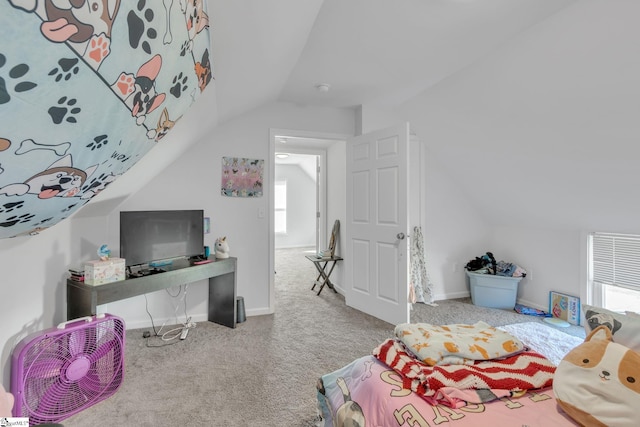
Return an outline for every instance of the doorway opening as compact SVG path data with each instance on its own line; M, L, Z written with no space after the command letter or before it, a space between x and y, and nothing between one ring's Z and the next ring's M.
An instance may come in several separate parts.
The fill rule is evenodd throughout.
M320 203L320 188L321 180L319 176L320 164L323 160L322 155L297 153L288 148L277 148L275 156L274 205L274 241L276 249L303 247L312 247L318 250L320 244L319 240L320 232L320 217L324 218L324 207Z
M270 279L270 311L274 312L275 302L275 293L276 257L278 250L300 249L300 258L304 259L305 252L316 253L328 245L328 224L332 225L336 215L336 202L332 199L330 207L327 199L329 182L333 182L336 177L334 172L328 172L334 167L342 170L344 161L343 148L347 136L290 130L272 129L270 133L270 168L272 196L269 201L270 235L270 252L269 259L272 275ZM309 288L313 281L313 277L309 277ZM328 158L332 159L333 166L328 164ZM335 162L336 157L343 160ZM328 211L333 219L328 218ZM337 196L340 201L342 196Z

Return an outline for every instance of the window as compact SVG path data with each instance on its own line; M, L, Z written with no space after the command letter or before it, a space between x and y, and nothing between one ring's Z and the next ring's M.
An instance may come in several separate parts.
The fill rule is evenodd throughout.
M287 233L287 185L286 181L276 181L274 188L274 229L275 233Z
M640 235L611 234L603 233L594 233L589 236L589 283L593 305L600 306L613 311L623 312L627 310L634 311L640 311Z

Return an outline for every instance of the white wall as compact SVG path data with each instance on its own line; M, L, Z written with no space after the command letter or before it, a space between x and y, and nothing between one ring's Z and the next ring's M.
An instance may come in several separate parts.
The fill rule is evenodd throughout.
M428 271L433 284L436 300L469 296L464 267L468 260L486 252L491 238L491 229L486 220L477 211L473 204L452 178L450 172L445 170L429 148L426 141L426 181L424 223L423 231Z
M204 240L211 247L217 236L227 235L233 256L238 257L238 295L244 296L248 316L269 313L269 238L266 218L258 218L258 210L268 206L267 199L272 183L264 179L265 197L252 199L237 199L222 197L219 190L222 156L267 159L269 154L269 128L296 129L347 135L354 133L354 111L322 109L276 103L267 105L212 130L191 150L179 158L141 190L132 195L106 217L101 215L101 202L92 203L73 217L34 237L0 240L0 269L2 276L0 299L4 304L0 317L3 325L0 331L3 385L9 387L11 351L17 342L29 333L53 326L65 320L65 283L68 268L83 260L94 259L96 249L105 242L116 252L119 245L118 218L120 210L204 208L205 215L211 217L211 232ZM579 295L584 265L583 234L579 232L494 225L478 211L471 198L461 189L454 169L444 169L432 147L440 143L436 132L423 135L418 132L424 151L424 202L422 211L427 263L437 299L468 296L468 289L463 267L468 260L489 250L501 258L519 263L534 274L521 282L519 298L525 304L546 309L549 289ZM128 328L150 326L150 321L145 309L147 303L157 325L173 317L175 300L163 291L144 296L102 306L101 310L123 316ZM345 224L344 164L345 144L337 143L327 150L328 175L327 216L331 224L338 218ZM206 319L206 281L189 285L188 312L197 321ZM338 266L332 277L339 288L342 284L342 268ZM342 253L344 240L340 238L337 251ZM110 201L104 203L104 209L113 209Z
M104 218L85 218L77 219L73 217L35 236L0 240L0 299L2 306L0 313L0 331L2 382L5 388L9 387L11 353L18 342L32 333L52 327L66 320L66 281L69 267L77 264L80 259L96 259L98 246L106 241L106 223Z
M268 210L268 202L273 184L268 170L269 146L269 128L279 128L300 129L345 134L353 133L353 111L295 106L291 104L273 103L257 109L237 119L218 126L189 152L179 158L166 170L140 191L131 197L110 214L110 222L116 223L119 210L172 209L204 209L205 215L211 217L211 233L205 236L205 245L213 246L216 237L226 236L229 243L231 256L238 258L237 284L237 294L244 297L245 309L249 316L270 313L268 249L269 239L267 217L259 218L260 209ZM236 198L224 197L220 195L221 157L242 157L265 160L263 198ZM150 319L145 311L144 297L140 296L125 301L109 304L108 310L124 317L128 327L147 327ZM207 289L205 281L189 285L188 312L195 321L206 320L206 305L203 301ZM147 296L152 314L156 323L173 316L173 300L163 291ZM117 226L110 229L114 248L118 246Z
M0 337L1 348L2 384L9 389L11 354L15 345L28 334L54 326L66 319L65 285L69 267L97 257L96 251L101 244L108 244L116 256L119 246L119 210L201 208L211 219L211 234L206 236L205 244L212 246L217 236L228 235L232 256L238 257L238 295L244 296L247 315L267 313L269 304L268 234L266 218L258 218L258 208L267 208L267 196L272 183L265 180L265 197L252 199L233 199L220 196L221 157L226 156L267 159L269 148L269 128L274 127L353 135L354 111L293 106L289 104L275 103L267 105L212 130L188 153L179 158L142 189L131 196L107 216L92 202L73 217L33 237L0 240L0 299L2 303ZM150 321L145 309L145 300L142 296L110 304L100 309L123 317L128 328L150 326ZM164 290L148 296L150 310L156 323L173 318L173 300ZM202 302L206 291L206 281L189 285L188 310L195 320L205 320L207 305ZM113 209L113 201L104 202L105 209ZM201 133L201 129L194 129L193 135Z
M315 247L316 239L316 181L297 165L292 165L282 164L275 167L275 181L285 181L287 184L287 229L286 233L276 233L275 238L275 248Z
M526 269L530 274L520 282L518 292L518 300L523 304L548 311L548 301L549 291L556 291L567 294L580 297L584 300L586 296L583 279L586 268L586 258L582 258L586 251L586 239L582 239L581 233L573 231L540 229L517 227L498 227L492 229L492 242L491 247L496 258L515 263Z
M430 152L427 161L437 161L450 179L451 191L466 192L458 202L467 204L470 214L467 218L484 228L484 236L463 241L456 258L462 263L489 250L499 258L515 261L534 273L521 282L519 294L522 304L548 309L548 290L556 290L585 298L586 233L593 231L638 233L639 199L628 196L634 193L639 169L633 164L639 155L639 145L630 140L639 134L640 122L629 117L638 113L638 56L629 55L634 38L630 33L638 28L630 23L638 2L579 2L531 28L463 70L450 76L397 108L393 114L409 121ZM443 234L462 234L474 227L461 216L456 220L442 215L460 214L446 208L454 201L449 198L446 205L428 204L433 224L447 223L464 227L457 232L453 226L445 232L434 226L427 238L436 241L443 250L430 258L451 256L458 243L446 241ZM447 268L442 269L453 281L445 279L447 294L454 295L460 279ZM431 182L430 190L446 191L438 187L448 182Z

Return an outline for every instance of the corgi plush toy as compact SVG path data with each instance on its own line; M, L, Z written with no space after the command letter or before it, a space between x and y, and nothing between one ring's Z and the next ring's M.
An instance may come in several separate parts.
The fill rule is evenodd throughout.
M586 337L585 342L575 348L566 355L557 367L554 377L553 388L558 403L565 413L582 426L638 426L640 410L640 354L612 341L612 334L606 326L599 326Z

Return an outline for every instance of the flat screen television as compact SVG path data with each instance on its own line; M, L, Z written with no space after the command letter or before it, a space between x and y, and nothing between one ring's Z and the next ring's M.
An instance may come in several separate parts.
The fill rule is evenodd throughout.
M155 210L151 211L120 211L120 257L124 258L127 267L150 263L165 261L173 259L202 255L204 251L204 215L203 210Z

